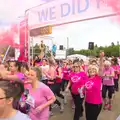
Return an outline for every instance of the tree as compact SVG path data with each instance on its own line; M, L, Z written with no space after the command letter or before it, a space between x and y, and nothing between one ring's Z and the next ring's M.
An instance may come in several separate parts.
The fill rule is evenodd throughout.
M95 57L99 56L99 53L102 49L105 53L105 55L109 57L112 56L118 57L120 54L119 52L120 50L119 46L120 47L119 45L114 45L114 43L113 43L109 46L104 46L106 47L101 46L96 49L92 50L87 49L89 50L87 50L83 49L78 51L78 50L73 52L73 54L80 54L88 56L97 56Z
M119 45L119 41L117 41L117 45Z
M98 48L97 44L95 44L94 48Z
M112 41L111 46L115 46L114 41L113 43Z
M67 55L75 54L74 53L74 48L69 48L67 51Z

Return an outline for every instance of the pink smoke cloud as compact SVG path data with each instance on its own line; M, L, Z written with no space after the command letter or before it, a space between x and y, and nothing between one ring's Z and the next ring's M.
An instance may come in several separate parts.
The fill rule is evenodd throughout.
M99 0L105 5L107 6L105 7L110 7L111 8L113 12L117 13L116 17L113 18L112 16L112 20L116 21L120 23L120 0Z

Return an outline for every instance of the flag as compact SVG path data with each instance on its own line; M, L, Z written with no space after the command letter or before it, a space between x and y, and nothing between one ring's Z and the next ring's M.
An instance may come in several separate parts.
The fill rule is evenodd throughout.
M20 46L20 55L18 59L21 61L26 61L27 63L28 59L28 18L26 15L23 20L20 22L19 27L19 32Z

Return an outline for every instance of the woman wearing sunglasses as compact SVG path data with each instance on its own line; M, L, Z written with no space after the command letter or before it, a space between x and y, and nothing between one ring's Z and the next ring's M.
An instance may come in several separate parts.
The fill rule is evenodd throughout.
M71 91L75 106L75 108L74 119L72 120L79 120L80 116L81 118L83 114L83 108L82 103L83 105L83 98L84 100L83 96L80 96L79 91L78 89L82 88L82 85L83 87L87 78L86 74L85 73L81 67L82 66L79 66L78 62L75 62L73 65L73 69L72 69L73 71L70 76L70 80L67 86L66 91L68 91L71 86Z
M7 80L1 79L0 80L0 120L31 120L28 116L13 108L13 103L15 100L19 100L24 91L24 87L22 83L18 81L11 82Z

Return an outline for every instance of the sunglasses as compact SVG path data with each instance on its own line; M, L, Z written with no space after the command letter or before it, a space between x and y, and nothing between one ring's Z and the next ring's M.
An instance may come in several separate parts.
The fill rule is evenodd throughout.
M0 98L0 100L6 99L10 97L2 97L4 98Z
M80 67L78 66L72 66L75 68Z

